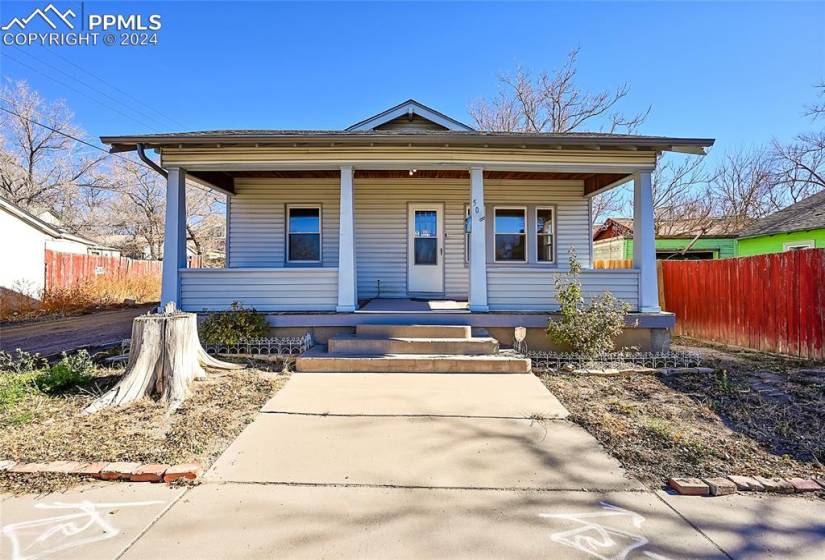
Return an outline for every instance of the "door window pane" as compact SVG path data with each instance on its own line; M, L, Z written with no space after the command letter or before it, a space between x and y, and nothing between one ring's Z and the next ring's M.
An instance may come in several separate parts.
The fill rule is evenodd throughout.
M321 261L321 224L319 208L288 208L288 262L316 262Z
M536 210L537 259L539 262L554 262L553 243L553 210L549 208L544 209L540 208Z
M437 250L438 242L437 238L431 237L420 237L414 239L414 263L417 265L437 265Z
M415 237L437 237L437 212L429 210L415 210Z

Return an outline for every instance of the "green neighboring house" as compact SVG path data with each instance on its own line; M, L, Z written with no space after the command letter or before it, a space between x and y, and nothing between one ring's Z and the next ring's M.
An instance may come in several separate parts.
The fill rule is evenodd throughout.
M692 220L681 220L659 226L656 238L656 247L657 259L689 259L694 260L728 258L736 256L737 235L731 232L731 222L722 218L709 222L705 221L701 226ZM633 220L622 218L609 218L593 232L593 259L601 261L610 261L629 260L633 258Z
M811 248L825 248L825 190L818 193L758 221L741 231L738 240L738 256L748 256Z

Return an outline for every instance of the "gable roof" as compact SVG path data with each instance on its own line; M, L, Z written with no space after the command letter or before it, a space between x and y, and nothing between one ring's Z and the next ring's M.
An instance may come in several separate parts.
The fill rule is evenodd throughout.
M409 99L384 111L347 127L345 131L360 131L373 130L400 117L407 117L411 120L416 116L420 117L445 129L443 130L473 132L473 128L413 99Z
M20 207L0 197L0 210L4 210L11 215L41 232L55 239L63 239L80 243L93 248L102 249L111 249L113 248L102 245L96 241L77 235L73 234L58 225L49 223L37 217Z
M825 190L824 190L803 200L765 217L757 221L740 232L739 238L753 237L816 229L825 228Z
M691 239L698 235L707 238L735 238L736 221L732 219L721 217L723 218L691 219L682 219L658 223L657 239L669 238L674 239L684 238ZM633 218L607 218L604 223L594 230L594 239L615 237L622 236L628 238L633 238ZM614 235L603 235L608 232Z

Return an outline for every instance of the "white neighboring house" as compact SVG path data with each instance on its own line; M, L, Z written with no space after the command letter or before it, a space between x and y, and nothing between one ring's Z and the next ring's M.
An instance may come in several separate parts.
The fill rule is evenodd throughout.
M48 212L40 216L35 216L20 207L0 198L0 236L4 241L0 249L0 257L4 265L0 268L0 291L4 292L8 290L28 296L38 296L44 288L45 268L45 250L49 250L67 253L112 256L120 257L120 252L116 249L104 246L93 240L69 233L59 226L58 220Z

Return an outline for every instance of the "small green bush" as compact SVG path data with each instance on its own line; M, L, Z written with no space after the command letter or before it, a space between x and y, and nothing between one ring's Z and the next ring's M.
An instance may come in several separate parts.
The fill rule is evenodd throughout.
M250 338L260 338L266 336L269 328L265 316L252 309L242 307L239 302L233 302L229 311L210 314L200 327L200 340L207 344L237 344L240 340Z
M95 366L90 356L86 350L82 350L72 355L64 354L60 361L41 373L33 380L39 391L49 394L58 393L90 381L93 377Z
M622 332L630 306L618 300L609 292L605 292L597 297L592 298L589 304L585 304L582 287L578 279L582 269L577 259L575 249L571 248L569 255L569 263L570 269L566 277L557 277L555 282L557 298L559 302L561 318L557 320L551 319L546 330L549 336L570 346L573 352L590 357L614 349L613 339Z

